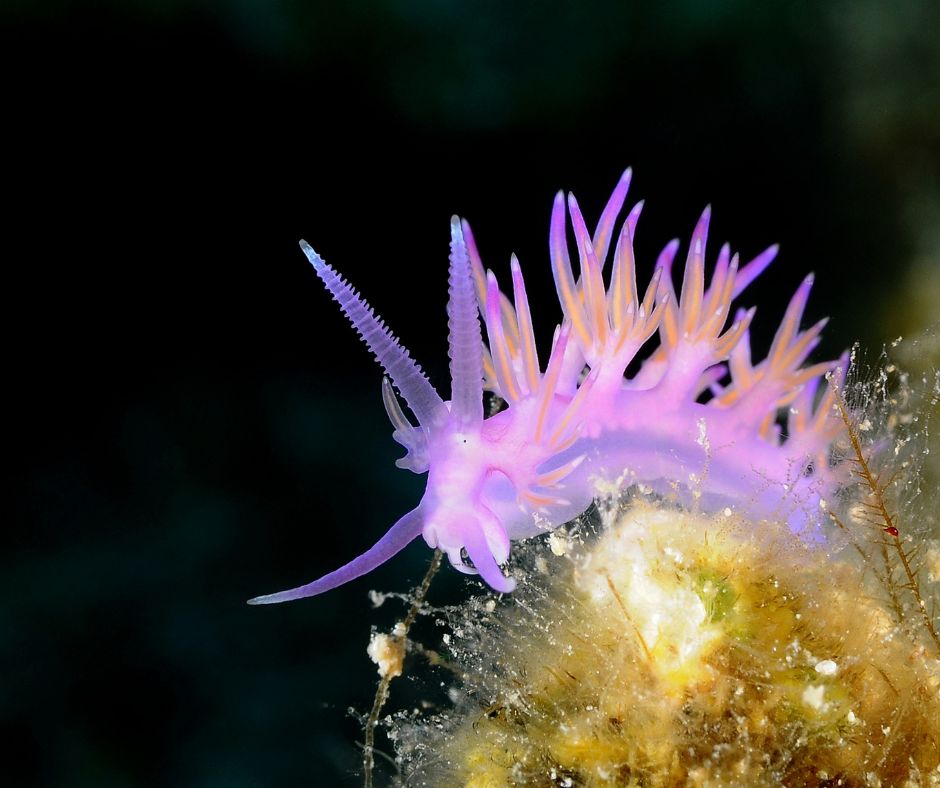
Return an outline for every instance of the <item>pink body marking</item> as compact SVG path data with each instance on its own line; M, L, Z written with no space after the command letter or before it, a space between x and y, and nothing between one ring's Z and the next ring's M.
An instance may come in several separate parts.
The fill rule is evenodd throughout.
M705 253L710 213L707 208L694 229L678 296L672 285L671 268L679 243L672 240L660 254L653 276L642 297L637 287L632 244L642 202L633 207L614 238L615 221L624 204L631 174L625 171L591 236L573 196L556 195L551 221L550 257L563 317L545 365L539 360L521 268L512 256L512 299L501 292L493 272L485 272L467 222L452 219L448 312L451 400L445 403L410 356L356 292L304 242L300 243L312 266L386 371L382 398L394 428L393 437L408 450L397 465L429 476L419 506L402 517L373 548L339 569L307 585L250 600L260 605L320 594L370 571L422 534L428 545L443 550L457 570L479 574L496 591L511 592L516 583L500 569L510 556L510 543L560 526L586 510L604 482L623 488L635 484L692 501L708 512L730 507L756 518L784 520L808 541L820 541L825 502L836 484L827 459L830 442L838 430L829 389L816 396L826 373L844 374L848 359L805 366L826 321L799 330L813 278L807 277L792 298L766 359L752 364L747 331L755 310L730 312L732 302L775 258L774 246L742 266L726 244L720 249L708 287L705 282ZM657 331L661 342L630 379L624 375L628 366ZM506 409L484 419L483 398L485 388L506 401ZM569 260L568 214L580 263L577 280ZM416 418L416 427L403 412L393 385ZM611 272L605 284L604 270L613 241ZM489 345L483 344L479 314L485 323ZM779 417L786 407L785 430Z

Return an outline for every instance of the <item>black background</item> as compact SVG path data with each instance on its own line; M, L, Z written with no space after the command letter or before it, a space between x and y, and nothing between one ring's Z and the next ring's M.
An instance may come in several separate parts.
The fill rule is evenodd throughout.
M647 198L637 240L642 278L666 240L687 237L704 205L713 204L713 251L726 238L746 259L779 240L782 255L743 300L760 306L753 333L756 351L765 350L789 296L809 269L818 274L806 321L833 316L818 357L832 357L857 338L874 347L916 322L901 295L937 190L940 155L940 12L933 2L644 3L424 2L323 3L186 0L128 3L8 2L0 10L4 205L5 506L0 551L0 769L9 785L178 786L356 785L358 725L345 711L370 704L375 672L365 653L370 624L387 624L396 609L370 610L368 588L404 590L421 575L429 552L419 544L373 575L321 598L273 608L248 608L244 599L309 581L367 547L420 496L422 480L391 465L399 453L381 407L379 371L323 291L296 244L302 236L361 289L447 395L445 302L448 219L455 212L471 219L485 262L506 279L510 251L522 260L543 348L558 317L546 249L551 199L558 188L573 189L593 222L625 165L636 170L630 199ZM449 572L439 594L466 594L466 581Z

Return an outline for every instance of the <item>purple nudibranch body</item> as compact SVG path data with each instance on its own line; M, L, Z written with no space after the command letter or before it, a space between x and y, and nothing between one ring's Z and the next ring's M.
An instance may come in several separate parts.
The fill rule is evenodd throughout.
M399 519L376 545L343 567L305 586L252 599L253 604L275 603L320 594L373 570L420 535L462 572L477 573L496 591L511 592L516 583L502 571L512 542L561 526L586 510L600 490L637 484L691 501L708 512L730 507L755 519L784 520L808 542L821 541L826 502L838 482L827 455L840 426L832 411L832 389L821 382L828 373L844 376L848 359L805 365L826 321L801 331L800 324L812 283L811 275L797 288L765 359L752 363L748 331L755 310L732 310L732 301L774 260L776 245L744 265L722 245L706 288L705 257L710 211L707 207L693 231L679 293L674 290L670 271L680 243L674 239L660 253L650 282L641 297L634 267L633 241L642 201L630 210L615 236L615 222L623 207L632 173L625 171L591 235L573 195L556 195L549 238L552 269L563 316L546 363L539 361L522 271L514 255L511 262L512 299L501 292L494 274L484 269L468 224L455 217L451 223L448 314L451 399L444 402L406 350L360 296L305 241L300 244L316 272L386 372L382 395L397 440L408 451L397 466L428 475L426 491L417 507ZM657 332L660 344L628 378L627 367ZM506 409L484 418L484 389L505 400ZM569 215L579 262L578 279L569 261ZM402 410L395 389L418 421L414 425ZM777 417L787 407L784 430ZM481 314L489 343L482 342Z

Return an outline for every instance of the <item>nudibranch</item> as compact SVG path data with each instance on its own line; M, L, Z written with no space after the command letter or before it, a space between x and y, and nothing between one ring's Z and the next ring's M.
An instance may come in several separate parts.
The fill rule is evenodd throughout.
M397 440L407 451L396 465L427 476L427 487L417 507L400 518L373 547L344 566L305 586L252 599L253 604L276 603L320 594L373 570L419 536L445 553L456 570L479 575L497 592L511 592L516 582L501 569L509 559L511 542L556 528L586 511L601 488L637 486L685 499L705 511L733 510L760 519L783 521L807 542L825 540L826 501L838 484L830 459L830 445L839 428L826 375L844 376L848 358L806 365L819 340L825 319L802 331L800 325L813 280L809 275L795 291L765 359L752 362L748 330L756 310L731 309L736 298L774 260L778 247L772 246L742 266L727 244L720 247L707 288L704 265L711 208L706 208L693 231L678 295L671 279L679 242L673 239L659 254L650 283L640 297L634 260L634 237L643 202L633 205L615 236L615 225L625 203L631 175L629 168L622 176L591 235L574 196L559 192L553 203L549 239L552 272L563 314L545 364L539 358L521 266L514 255L511 260L512 299L502 292L493 271L485 271L467 221L451 219L448 316L451 399L445 402L407 351L358 293L303 240L301 246L315 271L385 371L381 394ZM657 332L660 341L631 378L626 369ZM484 390L505 401L505 408L485 418ZM570 262L569 218L578 260L577 278ZM401 408L399 395L418 422L414 425ZM611 274L604 274L612 244ZM488 344L483 343L480 316L485 324Z

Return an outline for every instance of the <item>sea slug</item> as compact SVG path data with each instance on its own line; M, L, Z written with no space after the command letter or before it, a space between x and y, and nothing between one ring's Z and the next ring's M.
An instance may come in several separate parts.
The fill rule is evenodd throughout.
M718 252L707 288L705 272L710 209L706 208L693 231L678 295L672 281L672 266L680 244L674 239L660 253L651 279L641 296L634 263L634 236L643 202L632 207L615 233L631 179L629 168L620 180L591 235L573 194L555 196L549 238L552 272L564 316L544 364L535 345L530 307L520 264L513 255L511 265L512 299L501 291L494 273L484 270L468 223L455 217L451 223L448 315L451 394L446 402L404 348L361 296L303 240L301 246L315 271L386 372L382 398L394 428L393 437L407 450L398 467L428 474L426 491L415 509L402 516L372 548L339 569L305 586L252 599L253 604L275 603L320 594L371 571L421 535L430 547L441 549L459 571L478 574L496 591L511 592L516 582L504 571L512 542L553 529L586 511L600 489L636 485L689 501L704 513L732 509L758 525L763 520L781 521L808 543L825 541L826 506L840 479L829 458L830 443L840 428L825 375L844 376L848 358L806 365L826 321L799 328L813 279L808 275L792 298L765 359L752 362L748 331L755 310L733 309L731 304L777 255L774 245L742 266L726 243ZM505 401L505 409L484 417L484 390ZM578 259L578 277L570 262L569 218ZM631 377L626 370L643 350L645 358ZM401 396L417 423L407 417L397 398ZM657 333L658 348L644 350ZM481 314L489 343L481 337Z

